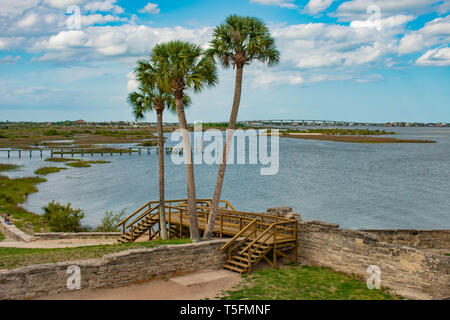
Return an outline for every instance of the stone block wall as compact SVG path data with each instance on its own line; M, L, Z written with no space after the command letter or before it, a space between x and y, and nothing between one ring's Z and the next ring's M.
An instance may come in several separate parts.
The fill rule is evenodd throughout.
M367 268L371 265L378 265L381 270L381 285L395 290L406 297L429 299L441 299L450 298L450 257L442 254L429 253L415 248L383 242L377 235L366 232L339 228L338 225L325 223L318 221L305 222L299 221L299 257L301 263L329 267L335 270L351 274L352 273L367 278Z
M450 230L405 230L363 230L363 232L369 233L375 235L382 241L400 245L411 246L416 248L427 249L449 249L450 253Z
M225 261L225 255L219 248L228 240L215 240L213 241L190 244L162 246L156 248L131 250L113 254L107 255L99 259L29 266L13 270L0 271L0 299L26 299L71 291L67 287L67 281L70 275L67 271L69 266L75 265L81 268L81 289L90 289L108 287L115 287L139 281L143 281L176 273L207 269L219 269Z

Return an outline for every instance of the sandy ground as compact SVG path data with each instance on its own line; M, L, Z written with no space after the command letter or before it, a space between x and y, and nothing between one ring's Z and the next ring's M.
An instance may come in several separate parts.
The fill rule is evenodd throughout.
M52 295L39 298L38 300L186 300L215 299L222 290L229 290L241 280L240 274L224 270L202 270L179 276L163 279L149 281L116 288L109 288L77 291L56 295Z

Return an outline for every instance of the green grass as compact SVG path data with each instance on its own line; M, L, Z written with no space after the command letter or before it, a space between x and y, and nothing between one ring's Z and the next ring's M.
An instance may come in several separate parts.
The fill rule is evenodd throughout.
M4 176L0 176L0 214L5 214L10 213L12 216L17 227L24 230L26 232L32 232L47 231L47 225L42 216L29 212L18 205L25 201L27 196L38 191L35 185L46 181L45 179L37 177L23 178L11 179Z
M67 170L67 168L55 167L43 167L43 168L36 169L34 173L38 175L46 175L48 174L60 172L62 170Z
M11 164L0 164L0 172L11 171L17 170L20 166Z
M171 240L159 240L150 242L118 244L110 245L105 245L71 248L45 249L33 249L11 248L0 248L0 268L7 269L13 269L29 265L51 263L99 258L107 254L119 252L131 249L136 249L151 248L163 245L191 243L191 239L173 239Z
M80 159L68 158L48 158L44 161L53 162L58 162L56 163L62 162L66 162L81 161Z
M91 167L91 164L103 164L112 163L109 161L76 161L78 162L74 162L66 163L67 166L69 166L77 168L82 168Z
M239 300L243 299L254 300L386 300L397 299L401 297L391 295L383 289L379 290L369 290L365 282L361 279L340 273L327 268L302 266L300 267L289 267L278 269L266 269L257 271L250 275L244 275L245 279L233 289L222 293L219 298L226 300Z
M5 238L5 237L1 232L0 234L0 242L4 240Z
M446 256L450 256L450 253L445 253Z

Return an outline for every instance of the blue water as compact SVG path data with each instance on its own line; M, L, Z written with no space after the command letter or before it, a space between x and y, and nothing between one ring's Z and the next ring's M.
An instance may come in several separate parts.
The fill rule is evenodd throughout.
M388 128L397 132L396 138L423 139L437 140L438 144L357 144L284 138L280 139L280 169L278 174L273 176L260 176L260 165L230 165L227 170L222 198L227 199L238 209L244 211L264 212L270 206L290 206L306 220L319 220L336 223L348 228L415 228L422 229L443 228L450 229L450 128ZM158 199L158 169L156 152L150 154L116 156L84 158L109 160L113 163L94 165L90 168L72 168L46 177L48 181L38 185L39 192L29 196L24 207L35 212L42 212L42 207L54 199L62 203L72 203L74 207L81 208L86 212L85 224L93 226L99 223L105 211L119 212L123 208L133 211L148 201ZM186 198L185 166L172 164L170 156L166 156L166 199ZM212 198L218 166L195 165L197 196L200 198ZM5 153L0 153L0 162L19 164L23 166L20 171L7 173L10 177L31 176L34 170L43 166L65 166L44 161L37 156L30 159L25 155L8 160Z

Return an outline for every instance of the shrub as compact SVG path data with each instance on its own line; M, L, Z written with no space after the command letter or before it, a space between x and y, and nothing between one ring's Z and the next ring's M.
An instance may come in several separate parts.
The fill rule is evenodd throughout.
M50 227L51 232L81 232L86 230L81 225L81 221L85 216L84 212L80 209L73 209L70 203L65 206L55 202L54 200L44 208L44 217L47 221Z
M121 230L118 228L116 228L117 223L118 223L123 219L126 214L125 209L121 209L123 210L119 213L115 214L111 211L106 211L100 225L94 230L97 232L118 232Z

